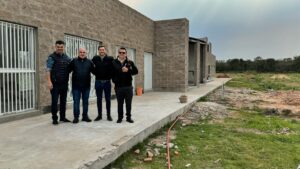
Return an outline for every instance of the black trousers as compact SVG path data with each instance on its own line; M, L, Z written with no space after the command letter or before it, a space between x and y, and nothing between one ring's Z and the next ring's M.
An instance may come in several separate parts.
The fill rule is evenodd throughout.
M124 113L123 108L124 102L125 100L126 106L126 118L129 119L131 118L131 109L133 94L133 87L131 86L129 87L123 87L115 88L116 95L117 99L118 107L118 119L123 119L123 115Z
M57 121L58 119L57 113L58 111L58 98L60 101L59 108L60 118L61 120L65 119L66 105L67 94L68 88L68 83L66 84L61 85L57 84L53 84L53 87L51 91L50 90L52 98L51 99L51 107L52 117L53 121Z

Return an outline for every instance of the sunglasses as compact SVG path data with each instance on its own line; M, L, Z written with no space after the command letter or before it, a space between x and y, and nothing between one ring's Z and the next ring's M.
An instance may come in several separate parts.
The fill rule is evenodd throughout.
M119 52L119 54L126 54L126 52Z

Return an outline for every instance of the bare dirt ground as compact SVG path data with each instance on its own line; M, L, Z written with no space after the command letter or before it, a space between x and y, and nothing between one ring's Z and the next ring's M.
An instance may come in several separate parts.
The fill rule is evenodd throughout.
M257 107L266 111L266 113L273 113L290 117L300 119L300 91L272 91L272 90L265 92L256 91L247 89L242 89L226 87L224 90L220 89L216 90L215 92L208 96L209 100L218 103L224 104L228 104L234 107L241 108L247 108L252 109Z
M287 75L283 74L277 74L275 75L274 75L270 78L273 79L290 79Z

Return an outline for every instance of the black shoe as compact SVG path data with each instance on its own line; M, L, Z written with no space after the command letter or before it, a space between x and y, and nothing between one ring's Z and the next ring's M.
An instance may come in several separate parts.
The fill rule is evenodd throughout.
M52 124L54 125L58 125L58 121L57 120L53 120Z
M82 121L89 122L91 122L91 118L90 120L87 116L87 118L82 118Z
M122 119L118 119L117 122L117 123L121 123L122 121Z
M64 119L60 119L60 121L65 122L72 122L66 118L62 118Z
M79 122L79 119L78 118L74 118L73 122L74 124Z
M98 121L102 119L102 118L103 117L98 115L94 121Z
M113 120L111 116L107 116L107 120L109 121L113 121Z
M130 118L129 117L126 121L130 123L134 123L134 121Z

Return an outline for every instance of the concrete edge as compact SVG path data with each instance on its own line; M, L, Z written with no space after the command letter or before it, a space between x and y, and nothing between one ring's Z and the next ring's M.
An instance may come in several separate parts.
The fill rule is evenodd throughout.
M15 114L17 113L6 114L5 116L5 114L0 116L0 124L3 123L19 120L22 120L23 119L32 117L42 115L43 113L39 110L31 110L33 111L29 111L20 113Z
M114 148L103 155L102 156L98 156L98 158L93 161L88 162L79 167L79 169L96 169L103 168L105 167L118 158L124 153L126 152L139 143L146 139L152 134L166 125L176 119L177 116L182 114L188 110L194 105L197 100L194 101L189 103L183 107L176 111L170 114L164 118L154 123L150 126L136 135L134 136L125 136L128 138L121 138L123 143L116 146L113 142L112 145L116 147Z
M79 169L97 169L106 167L108 165L114 161L122 155L122 154L126 152L139 143L146 139L152 134L166 125L176 119L177 116L182 114L189 110L199 99L206 96L221 87L223 86L221 85L222 86L217 86L212 90L208 92L189 103L188 103L183 107L175 111L164 118L154 123L150 126L136 135L134 136L124 136L127 138L123 138L119 139L122 140L123 144L116 145L112 142L112 146L116 146L114 148L103 155L92 161L86 163L79 167ZM224 85L229 81L232 79L230 79L223 83Z

